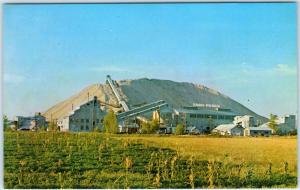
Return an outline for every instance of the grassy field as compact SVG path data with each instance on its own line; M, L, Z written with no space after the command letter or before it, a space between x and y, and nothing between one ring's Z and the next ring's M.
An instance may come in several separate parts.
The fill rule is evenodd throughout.
M126 135L106 135L98 133L61 133L39 132L4 132L4 182L5 188L198 188L231 187L235 188L242 187L293 187L297 186L296 163L296 138L218 138L196 137L169 137Z
M280 168L284 162L288 162L288 169L296 175L297 167L297 137L291 137L252 137L248 138L242 137L226 138L222 137L194 136L162 136L131 135L119 137L119 139L135 140L144 144L147 146L152 146L168 148L178 151L181 155L189 157L193 156L198 159L207 160L223 161L226 160L234 162L244 162L258 166L264 166L272 162L273 167Z

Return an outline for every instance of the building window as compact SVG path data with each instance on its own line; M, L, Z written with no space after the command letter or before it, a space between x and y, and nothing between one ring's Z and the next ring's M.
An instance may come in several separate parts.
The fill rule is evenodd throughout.
M190 114L190 118L196 118L197 115L195 114Z
M81 119L81 123L84 123L84 119Z
M89 123L89 119L86 119L86 122Z
M90 127L86 126L86 130L89 130L89 128Z
M81 126L81 130L85 129L84 128L84 126Z

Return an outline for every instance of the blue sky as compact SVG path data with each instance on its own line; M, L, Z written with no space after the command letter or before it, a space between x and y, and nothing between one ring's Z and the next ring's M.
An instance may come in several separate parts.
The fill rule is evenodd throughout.
M44 111L51 106L76 93L88 85L105 81L105 77L108 73L115 79L157 78L199 83L215 89L231 97L259 114L267 116L271 113L280 114L295 114L297 110L297 48L296 3L207 3L191 4L55 4L26 4L20 5L6 4L3 8L3 32L4 108L3 112L11 117L17 115L30 115L37 111Z

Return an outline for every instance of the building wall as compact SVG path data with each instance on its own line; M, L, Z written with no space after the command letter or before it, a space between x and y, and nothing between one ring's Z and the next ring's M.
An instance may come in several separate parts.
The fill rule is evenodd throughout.
M244 135L247 136L271 136L272 132L268 130L253 130L245 129Z
M238 124L245 128L249 127L253 127L257 125L256 124L254 117L247 115L243 116L236 116L234 119L234 124Z
M276 121L276 122L278 125L278 132L284 134L292 131L296 129L296 120L295 115L284 115L286 116L278 117Z
M244 134L244 128L242 127L235 127L231 129L230 134L234 136L243 136Z
M30 117L26 117L18 116L17 119L17 124L18 128L24 128L31 129L38 128L42 126L46 126L47 124L45 119L46 118L41 115L37 115Z
M69 116L69 130L72 131L93 131L95 127L96 128L102 129L103 127L103 123L102 125L103 118L106 114L107 113L101 110L99 102L97 100L90 102L79 107L81 108L77 110L73 114Z
M196 129L199 129L201 133L206 131L210 131L219 125L224 124L228 124L232 123L233 119L233 116L214 115L212 115L210 119L208 116L209 115L192 114L188 114L190 113L184 114L182 113L178 116L177 123L183 123L187 126L194 126L198 128Z

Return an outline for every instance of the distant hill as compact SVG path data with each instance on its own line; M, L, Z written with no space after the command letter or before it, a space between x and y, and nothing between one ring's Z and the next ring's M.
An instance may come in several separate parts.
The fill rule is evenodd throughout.
M208 104L217 104L222 107L231 109L235 113L243 115L251 115L265 123L267 119L257 114L241 104L217 91L201 85L184 82L176 82L168 80L148 79L144 78L142 79L117 81L120 91L130 108L155 101L160 100L165 100L168 104L174 108L178 108L184 106L191 106L195 103ZM75 108L88 100L88 93L90 98L96 96L100 101L110 103L108 104L116 105L117 101L110 88L107 84L94 84L84 89L80 92L48 109L44 114L47 119L56 119L67 115L72 109L72 103ZM117 111L121 109L115 108L113 109Z

